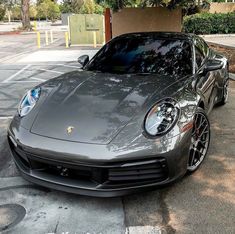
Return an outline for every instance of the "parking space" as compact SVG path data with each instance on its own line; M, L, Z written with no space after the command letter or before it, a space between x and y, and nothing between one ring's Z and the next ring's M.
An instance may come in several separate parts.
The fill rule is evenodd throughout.
M36 64L30 65L32 64L16 65L0 65L0 98L1 102L0 107L0 118L8 117L13 115L17 107L19 101L23 94L29 89L40 83L58 76L71 71L79 70L79 63L60 63L58 64Z

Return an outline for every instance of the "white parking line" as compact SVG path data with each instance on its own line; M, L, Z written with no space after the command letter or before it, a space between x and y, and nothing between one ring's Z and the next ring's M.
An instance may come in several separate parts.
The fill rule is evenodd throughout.
M57 71L44 69L38 69L40 70L54 73L63 74L65 73Z
M57 64L55 65L62 66L72 68L78 68L78 69L82 67L70 65L62 64Z
M11 80L18 75L31 66L30 64L28 65L27 65L17 72L2 82L3 83L7 83Z
M43 82L47 80L44 79L35 77L31 77L31 79L39 81L43 81Z
M17 81L9 81L5 83L37 83L41 81L31 80L19 80Z
M0 120L5 120L13 118L13 116L0 116Z
M125 234L143 234L141 233L161 234L163 233L160 227L156 226L131 226L126 228Z

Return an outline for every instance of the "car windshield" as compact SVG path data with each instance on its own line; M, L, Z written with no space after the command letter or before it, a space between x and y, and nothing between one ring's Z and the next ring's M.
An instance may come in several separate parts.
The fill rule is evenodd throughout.
M134 73L152 73L164 75L184 76L192 74L192 55L189 41L177 39L160 38L153 35L147 36L136 36L119 37L106 44L89 63L86 67L87 70L111 73L131 74Z

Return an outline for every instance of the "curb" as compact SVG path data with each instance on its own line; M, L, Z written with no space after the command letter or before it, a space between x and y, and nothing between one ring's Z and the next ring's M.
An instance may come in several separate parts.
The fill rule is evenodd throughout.
M34 31L30 31L28 32L21 32L20 34L22 35L35 34L37 33Z
M234 81L235 81L235 74L233 73L229 73L229 78Z
M206 35L199 35L200 37L207 38L213 38L228 37L235 37L235 34L210 34Z
M206 40L207 44L216 46L223 47L229 49L233 49L234 51L235 47L222 44L208 41L207 42Z
M19 35L20 33L20 31L8 31L4 32L0 32L0 35Z

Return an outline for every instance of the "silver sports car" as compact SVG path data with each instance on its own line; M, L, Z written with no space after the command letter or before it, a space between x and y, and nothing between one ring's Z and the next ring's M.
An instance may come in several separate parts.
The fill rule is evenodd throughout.
M8 132L8 139L13 158L23 177L34 183L51 188L80 194L96 196L116 196L146 188L168 184L183 176L187 172L191 173L198 169L206 156L210 141L210 124L207 116L215 104L222 105L226 103L228 96L228 62L226 58L210 49L203 39L197 36L179 33L146 32L148 33L132 33L119 36L115 38L102 47L90 61L87 55L82 56L77 60L82 66L82 70L68 73L43 83L28 91L20 102L18 110L11 123Z

